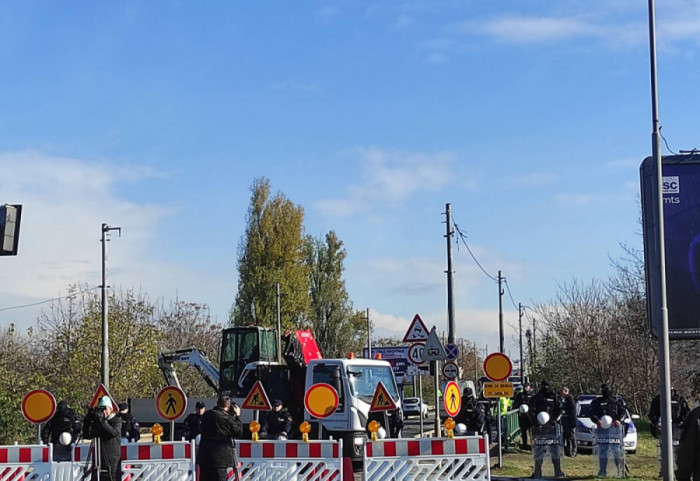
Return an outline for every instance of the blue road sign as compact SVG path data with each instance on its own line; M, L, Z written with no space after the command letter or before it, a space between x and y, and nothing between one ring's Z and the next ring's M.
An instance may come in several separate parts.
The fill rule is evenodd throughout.
M452 343L448 343L445 347L446 355L447 353L447 358L451 360L457 359L459 354L459 350L457 345Z

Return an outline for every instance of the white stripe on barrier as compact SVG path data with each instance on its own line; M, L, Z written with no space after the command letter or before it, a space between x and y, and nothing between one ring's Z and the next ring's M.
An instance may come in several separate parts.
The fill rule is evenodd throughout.
M490 478L488 443L486 437L459 437L455 438L433 438L369 441L365 442L363 472L365 481L378 481L390 477L395 481L413 481L417 479L424 481L435 481L445 479L469 480Z
M288 441L236 441L239 462L238 474L240 481L341 481L343 474L342 441L311 441L307 442L286 440Z
M49 462L49 445L14 445L12 446L0 446L0 464L28 464L36 462Z

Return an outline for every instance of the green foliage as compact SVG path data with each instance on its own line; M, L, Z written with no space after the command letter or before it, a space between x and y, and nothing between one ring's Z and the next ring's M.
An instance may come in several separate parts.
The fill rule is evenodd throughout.
M303 234L303 208L292 203L280 192L271 198L269 180L265 178L254 180L250 205L248 210L246 232L239 245L238 260L239 283L236 298L231 317L232 325L249 325L276 326L276 283L280 283L281 301L281 323L284 329L299 327L306 317L309 305L308 286L308 267L304 261L305 244Z

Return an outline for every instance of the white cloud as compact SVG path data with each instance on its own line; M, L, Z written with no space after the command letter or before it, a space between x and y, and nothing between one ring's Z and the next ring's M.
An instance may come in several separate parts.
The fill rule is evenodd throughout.
M596 36L600 33L598 28L591 24L572 18L538 17L510 16L489 20L477 28L483 33L505 42L514 43L537 43L584 36Z
M340 198L323 200L316 203L316 207L328 216L346 216L369 211L376 205L387 202L396 204L422 191L434 191L446 185L451 179L450 167L455 157L449 153L441 153L429 155L398 151L384 151L377 149L358 150L361 165L360 182L349 186Z

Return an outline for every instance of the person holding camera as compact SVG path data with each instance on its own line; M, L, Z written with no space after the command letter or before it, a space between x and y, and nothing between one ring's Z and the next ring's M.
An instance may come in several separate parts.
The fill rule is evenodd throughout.
M121 443L122 419L115 411L110 396L105 396L100 399L97 408L89 410L84 421L84 437L90 439L99 439L100 470L99 475L100 481L121 481ZM93 469L93 480L97 474Z
M197 464L200 470L199 481L228 481L227 469L234 467L234 479L238 479L236 468L235 439L242 435L242 425L238 417L230 414L232 408L230 397L223 396L218 398L216 407L207 411L202 415L201 426L201 438L197 455Z

